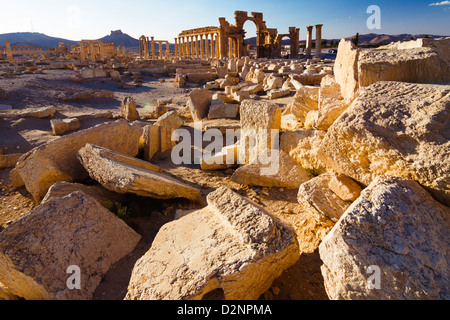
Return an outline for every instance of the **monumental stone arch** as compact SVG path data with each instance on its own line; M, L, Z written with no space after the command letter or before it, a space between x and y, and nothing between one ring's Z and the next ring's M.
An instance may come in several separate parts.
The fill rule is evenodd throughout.
M300 29L295 27L289 27L289 33L279 35L276 28L267 28L266 22L263 19L263 14L258 12L251 12L250 17L246 11L235 11L235 24L231 24L223 17L219 18L219 27L212 26L187 30L182 31L175 40L175 53L177 57L222 59L227 58L239 58L243 56L248 56L248 51L245 45L245 35L244 24L248 21L254 22L256 29L256 58L274 58L281 57L281 41L283 37L289 37L291 41L291 50L290 55L294 56L298 55L299 47L299 37ZM308 29L309 43L307 47L309 54L311 49L311 35L312 29ZM317 36L319 40L321 36L321 25L317 25Z

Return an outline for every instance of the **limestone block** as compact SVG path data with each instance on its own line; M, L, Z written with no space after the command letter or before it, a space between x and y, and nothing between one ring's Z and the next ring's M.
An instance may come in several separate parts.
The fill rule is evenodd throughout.
M292 114L283 114L281 118L281 130L290 131L294 131L302 129L303 125L299 122L296 116Z
M151 161L154 157L157 152L161 150L160 145L160 127L153 125L148 125L143 128L142 138L143 142L144 155L144 159L147 161Z
M23 154L14 153L16 154L0 154L0 169L15 167L16 164L19 159L22 155Z
M109 76L107 70L103 69L95 69L89 68L91 69L82 69L80 72L82 78L85 79L100 78Z
M256 84L254 85L249 85L244 87L239 90L242 91L248 91L250 95L254 95L259 93L259 92L263 91L263 85L261 84Z
M137 109L136 110L137 105L133 98L131 97L125 97L122 99L121 106L121 116L128 121L132 122L140 119L139 113Z
M413 47L406 49L399 49L395 48L382 49L361 50L358 61L358 79L359 87L366 87L378 81L395 81L417 83L450 83L450 68L449 61L442 56L439 51L432 47ZM444 42L450 43L450 40L441 40Z
M198 201L200 197L200 191L197 189L180 182L174 178L161 172L161 168L146 161L131 157L103 148L88 144L80 149L78 158L89 173L92 179L97 181L109 190L120 193L132 193L143 196L161 199L186 198L194 201Z
M281 150L289 154L297 164L304 168L312 170L322 170L323 172L324 167L318 155L319 148L325 136L326 132L324 131L313 129L309 129L305 130L300 130L289 132L283 132L280 137L280 150Z
M158 119L155 123L156 126L171 128L176 130L182 126L183 122L181 118L176 110L173 110L166 113L160 117Z
M54 183L59 181L78 182L82 181L88 177L87 172L79 162L77 158L77 151L88 143L92 143L101 146L126 154L133 156L137 156L139 149L139 140L141 135L141 131L140 127L130 125L124 120L118 120L75 132L51 141L43 145L37 147L22 156L17 163L15 168L26 188L37 202L43 198L48 190Z
M247 91L237 91L232 94L233 99L238 102L241 102L245 100L250 99L250 93Z
M361 191L361 187L358 184L348 177L344 175L330 174L326 173L318 176L302 184L299 189L298 194L298 201L314 215L320 220L324 220L328 219L335 223L336 223L345 211L359 195Z
M229 118L233 119L237 118L237 117L239 113L239 105L237 104L226 104L222 102L224 101L220 99L218 100L212 100L208 115L208 119Z
M291 89L272 89L274 90L270 90L267 95L268 95L269 100L271 100L283 97L289 95L291 91L289 90Z
M187 73L186 76L186 80L188 81L197 83L205 81L211 81L216 79L217 78L217 74L214 72L206 72L198 73L200 72L196 72L194 73Z
M34 209L30 214L14 223L0 233L0 281L5 284L12 293L28 300L91 300L95 290L102 278L114 263L133 250L141 237L121 220L103 207L91 197L78 191L62 198L54 198ZM73 273L69 266L78 266L80 273L80 289L69 290L67 283L73 283L69 278Z
M398 82L379 82L367 87L364 91L354 102L334 123L328 130L319 149L318 156L327 168L346 175L366 186L376 177L383 174L416 180L439 200L450 206L450 160L449 155L450 141L448 137L449 125L450 86L443 85L414 84Z
M319 106L320 106L323 100L332 98L335 99L342 100L344 99L341 93L341 88L339 84L338 84L333 76L329 75L327 75L322 79L319 91L319 96L318 100L319 102Z
M193 89L189 95L189 100L188 98L187 105L190 110L194 121L199 121L207 116L212 99L212 95L210 91L206 89Z
M65 95L61 96L60 99L64 101L81 101L85 100L106 99L114 99L114 92L106 90L90 90L88 91L82 92L67 96Z
M359 90L358 81L358 61L359 57L360 49L356 48L352 42L348 40L342 39L339 44L338 48L338 52L334 66L334 73L336 82L340 85L341 89L341 93L343 97L347 103L351 103L355 99L358 94Z
M202 170L207 171L218 170L222 170L238 166L239 144L232 145L223 147L221 151L215 154L210 156L206 156L202 157L200 165Z
M274 76L271 74L269 74L264 81L264 91L268 91L281 88L283 84L283 78Z
M78 118L68 118L66 119L52 119L50 122L52 129L53 136L54 135L61 135L68 131L71 131L76 130L80 128L80 122Z
M450 244L448 234L450 209L436 201L414 181L401 178L380 176L373 181L361 194L359 198L349 207L339 221L323 240L319 247L320 257L324 264L321 268L326 290L330 299L373 300L448 300L450 296L450 283L448 275L449 265L448 249Z
M277 152L272 151L270 152L260 154L257 160L250 164L238 168L233 174L231 178L233 181L243 185L296 189L303 183L310 179L310 176L306 170L296 164L290 156L283 151Z
M304 124L307 115L310 111L314 110L318 110L318 102L319 88L315 87L306 86L302 86L297 91L292 102L291 102L283 113L284 114L294 114L297 118L300 123Z
M41 118L52 117L56 112L57 111L55 107L53 106L47 106L49 107L44 107L33 110L27 110L20 113L20 116L23 117L30 117Z
M171 98L165 97L167 98L161 98L157 99L157 106L159 107L164 106L168 104L172 103L173 99Z
M270 287L271 283L287 268L295 263L299 258L298 243L294 232L271 217L266 211L249 200L242 197L225 187L221 187L207 196L208 207L188 214L175 221L165 224L157 234L150 249L134 266L125 300L184 300L207 299L211 295L216 294L227 300L255 300Z
M234 101L234 99L226 94L221 92L216 92L218 93L214 93L212 97L212 100L221 100L225 103L233 103Z
M239 159L240 163L244 164L248 164L257 159L260 152L269 149L275 149L279 137L278 133L281 128L281 108L276 104L268 101L246 100L242 102L240 109L241 129L241 133Z
M110 191L106 189L100 185L86 185L78 183L73 183L67 182L61 181L63 182L57 182L50 187L46 195L42 200L41 205L47 202L53 198L62 198L76 191L80 191L89 196L95 199L101 205L109 210L111 203L113 204L117 201L124 201L124 196L115 192Z
M317 112L317 117L314 123L314 127L320 130L327 130L336 120L348 107L344 100L339 100L335 98L326 98L321 101L321 106L320 104L319 109Z

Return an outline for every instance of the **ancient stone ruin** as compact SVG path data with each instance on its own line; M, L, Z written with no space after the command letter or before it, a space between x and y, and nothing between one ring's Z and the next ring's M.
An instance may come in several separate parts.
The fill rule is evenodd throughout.
M322 24L306 27L304 51L300 45L301 28L291 27L284 33L268 27L262 13L236 11L234 25L220 17L217 25L181 31L171 42L142 34L137 47L132 49L112 43L85 39L46 50L6 43L0 50L0 300L214 300L441 299L450 299L449 254L450 178L450 38L417 40L364 49L342 38L336 58L322 53ZM258 34L255 49L246 44L245 22L255 23ZM282 48L282 38L290 38L290 49Z

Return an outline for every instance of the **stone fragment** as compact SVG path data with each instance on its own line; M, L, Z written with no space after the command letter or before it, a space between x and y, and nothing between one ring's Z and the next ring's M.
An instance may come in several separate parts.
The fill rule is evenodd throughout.
M326 290L330 299L369 300L446 300L450 299L449 262L448 250L450 243L448 234L450 209L436 201L414 181L395 177L379 176L361 194L359 198L349 207L339 221L323 240L319 247L320 258L324 262L321 268Z
M334 98L324 98L321 102L314 122L314 127L320 130L327 130L337 119L348 107L348 106L343 99L341 100Z
M217 170L222 170L234 167L238 165L239 144L232 145L223 147L221 151L213 155L209 156L202 157L200 165L202 170L206 171Z
M44 198L42 200L41 204L45 203L53 198L62 198L76 191L80 191L89 196L95 199L101 205L109 210L111 208L111 204L113 204L117 201L124 201L124 196L115 192L110 191L106 189L100 185L87 185L76 183L72 183L63 181L61 182L57 182L51 186Z
M289 154L297 164L306 169L314 171L324 171L324 167L318 154L319 148L326 133L325 131L313 129L309 129L305 130L300 130L289 132L283 132L280 137L280 150L281 150Z
M358 62L360 50L350 41L342 39L339 44L337 57L334 66L334 74L336 82L340 85L341 89L341 93L343 97L346 101L346 103L351 103L357 96L359 91L358 80Z
M284 115L291 114L295 115L299 122L303 125L305 121L307 115L310 111L314 110L318 110L319 88L317 87L302 86L296 93L292 102L291 102L283 113Z
M165 98L161 98L157 99L157 106L159 107L164 106L168 104L172 103L173 99L171 98L167 98L167 97Z
M68 131L72 131L76 130L80 128L80 122L78 118L68 118L66 119L52 119L50 122L52 129L53 136L54 135L61 135Z
M279 131L281 128L281 108L276 104L268 101L246 100L242 102L240 109L241 129L241 134L239 156L239 162L243 164L248 164L257 159L260 152L269 149L276 149L279 139Z
M132 97L125 97L122 99L121 106L121 116L128 121L132 122L140 119L139 113L136 108L138 106Z
M270 90L267 95L270 101L271 100L279 98L284 97L290 94L290 89L273 89L275 90Z
M233 174L231 178L233 181L243 185L296 189L303 183L311 178L308 172L304 169L297 165L289 155L282 151L278 152L273 150L270 152L260 154L257 160L250 164L238 168Z
M224 103L223 100L219 99L220 100L212 100L209 110L208 117L208 119L229 118L233 119L237 118L237 117L239 113L239 105L237 104L232 104Z
M15 169L15 173L19 175L26 188L37 202L44 197L48 190L54 183L59 181L78 182L82 181L88 177L87 172L79 162L77 158L78 150L88 143L99 145L119 152L133 156L137 155L139 151L139 142L141 134L141 128L136 126L130 125L123 119L117 121L101 124L91 128L75 132L51 141L45 144L35 148L21 157L17 163Z
M0 154L0 169L15 167L16 164L19 159L22 155L17 153L15 154Z
M47 106L49 107L44 107L33 110L27 110L20 113L20 116L23 117L30 117L41 118L52 117L56 112L57 111L55 107L53 106Z
M176 110L172 110L159 117L155 124L157 126L165 127L175 129L175 130L181 127L183 123L182 119L181 118Z
M103 207L91 197L78 191L62 198L54 198L36 208L28 215L12 224L0 233L0 281L5 284L14 295L30 300L91 300L95 290L102 278L113 264L134 249L141 237L121 220ZM68 285L76 284L76 281L70 278L78 269L80 273L80 290L72 290Z
M114 92L105 90L91 90L79 93L78 93L71 95L66 96L66 95L61 96L60 99L64 101L81 101L85 100L106 99L114 99Z
M134 266L125 300L186 300L207 299L215 295L227 300L253 300L258 298L284 270L295 263L299 257L298 244L294 232L271 217L266 211L249 200L242 197L225 187L221 187L207 196L208 207L193 212L163 226L156 236L150 249Z
M193 89L189 95L189 100L188 98L187 105L190 110L194 121L199 121L207 116L212 99L212 95L210 91L206 89Z
M359 195L361 191L361 187L351 179L341 174L339 175L326 173L318 176L302 184L299 189L298 194L298 201L321 221L328 219L335 223L336 223L344 212Z
M197 189L180 182L174 178L161 172L161 168L146 161L131 157L103 148L89 144L79 150L79 160L89 173L92 179L97 181L109 190L120 193L133 193L142 196L163 199L184 198L195 201L199 201L201 192Z

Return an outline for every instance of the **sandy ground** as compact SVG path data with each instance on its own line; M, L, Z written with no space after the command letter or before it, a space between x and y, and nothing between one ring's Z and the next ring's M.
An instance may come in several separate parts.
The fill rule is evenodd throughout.
M138 111L143 118L149 116L157 99L170 96L174 102L169 106L181 110L185 109L189 88L174 88L172 78L159 78L143 73L144 81L141 87L134 89L119 89L120 84L109 79L99 79L85 80L80 83L69 80L76 72L69 70L45 70L40 74L27 74L4 77L0 77L0 104L11 105L14 109L0 114L0 148L5 154L14 153L24 153L55 138L51 133L50 119L23 118L17 115L23 109L53 105L58 109L54 118L74 117L111 110L116 117L120 112L120 104L123 97L132 96L139 105ZM155 162L171 174L201 188L203 197L216 188L225 185L239 193L254 200L267 209L275 217L294 228L299 236L300 246L304 252L297 263L283 273L260 299L307 300L327 300L320 269L321 262L318 253L314 248L318 237L316 233L318 226L298 203L296 199L297 190L287 190L276 188L253 188L237 184L230 180L233 170L206 172L201 170L199 165L175 166L168 157ZM177 213L187 210L198 209L202 206L185 200L165 201L128 195L125 204L136 206L136 214L128 220L129 224L143 236L135 250L114 265L101 282L94 296L95 300L112 300L123 299L134 263L151 247L152 242L160 227L174 219ZM9 175L10 169L0 169L0 231L11 223L25 216L37 205L24 187L15 191L10 184ZM114 91L115 100L102 100L83 102L65 102L58 99L61 94L72 94L93 89ZM81 120L81 130L112 119L101 118L95 119L90 118ZM276 100L281 106L286 105L292 99L293 94L289 97ZM131 77L123 77L124 83L132 82ZM213 120L209 124L224 123L220 120ZM143 119L151 123L156 119Z

